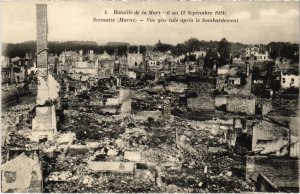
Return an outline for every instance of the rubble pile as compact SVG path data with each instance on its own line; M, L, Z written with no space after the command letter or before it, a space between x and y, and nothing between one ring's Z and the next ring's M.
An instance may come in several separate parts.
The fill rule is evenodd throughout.
M232 114L215 111L212 95L215 86L208 82L192 82L188 87L189 93L188 98L195 100L187 102L193 107L180 106L186 99L186 83L159 84L151 80L121 78L122 90L131 89L129 104L133 110L125 114L104 114L98 107L110 108L110 105L105 104L107 98L116 98L120 104L129 97L119 98L119 87L116 87L114 77L107 80L96 80L84 90L75 85L88 81L85 75L73 75L69 79L69 88L61 102L59 113L59 131L52 142L40 143L42 163L44 174L45 192L183 192L229 192L252 191L253 187L252 183L245 181L245 150L238 145L234 147L224 140L224 134L214 134L212 128L201 121L216 121L221 118L232 118ZM30 129L30 116L26 116L35 104L25 106L15 106L10 114L15 115L18 121L7 122L14 128L18 129L17 124ZM13 134L13 138L6 138L7 146L27 147L33 143L21 136ZM133 170L129 173L122 171L122 165L116 167L116 169L109 170L104 166L110 164L131 164ZM142 175L152 173L148 167L152 165L154 170L153 178ZM170 120L165 118L171 113L176 116ZM100 168L90 168L91 163ZM137 169L138 164L144 168ZM196 97L190 93L196 93Z
M21 135L16 131L11 131L7 137L6 138L5 145L6 147L21 148L28 148L32 147L34 143L32 142L28 139Z
M296 116L299 114L298 109L299 105L299 101L294 99L274 99L272 102L272 109L269 113L269 115L274 115L291 116Z
M174 155L173 162L169 160L168 162L176 166L176 164L195 172L201 171L201 175L203 175L203 171L205 176L196 176L191 175L187 177L181 171L176 177L174 174L170 177L169 173L164 174L164 182L170 184L174 184L182 188L188 189L194 189L194 192L223 192L229 190L234 192L242 188L249 191L252 190L253 185L245 182L244 176L245 168L244 156L246 153L245 149L241 148L235 148L229 147L225 144L220 144L218 139L212 138L210 132L203 130L197 130L186 122L174 122L178 129L177 132L178 136L177 144L178 150L176 151L177 155ZM210 183L211 179L217 180L226 179L222 182L221 180L217 187L214 182ZM216 151L210 151L211 146L215 146ZM179 181L182 176L184 177L184 181Z
M173 146L165 146L161 148L153 148L147 149L142 152L142 155L143 161L148 162L158 163L168 165L166 164L172 163L176 160L178 160L175 158L178 158L178 154L176 152L177 149Z
M162 99L158 96L149 96L149 97L142 99L136 99L136 98L132 100L132 109L136 111L146 111L144 110L151 111L156 110L161 108L163 104Z
M148 134L149 136L147 144L150 148L160 147L165 146L163 145L169 146L173 145L175 142L175 130L171 129L157 129L154 131L153 129L153 133L150 133Z
M207 95L211 94L214 90L214 84L213 84L209 82L196 82L192 81L188 83L188 90L192 92L192 91L198 94L203 94Z
M257 102L258 100L257 105L258 103L261 107L262 115L267 115L272 109L272 100L270 99L261 98L257 98Z
M44 191L49 192L167 192L171 191L192 192L209 192L238 191L243 187L247 192L253 188L236 172L244 172L245 164L241 157L234 153L230 147L223 145L207 130L199 130L188 121L177 118L172 123L167 120L148 118L144 120L137 119L135 115L105 115L91 109L97 105L96 100L103 101L101 90L95 90L93 94L87 92L68 97L65 102L69 105L63 112L65 118L55 142L40 144L43 151L43 166L45 173L45 186ZM133 177L132 175L97 172L90 170L86 165L88 161L117 162L128 162L124 157L124 153L129 150L141 152L141 162L158 164L157 178L159 183ZM136 111L161 109L166 97L174 97L174 94L165 91L159 92L150 89L137 91L135 96L142 97L134 99L133 107ZM75 141L65 142L63 138L66 132L73 132L76 137ZM221 148L214 152L211 145L217 145ZM16 142L25 142L25 139L13 141ZM15 110L20 111L21 107ZM23 144L17 146L27 146ZM215 182L219 183L217 187Z
M22 94L23 90L22 92L24 84L25 83L17 83L19 84L7 85L8 86L2 85L1 94L2 98L4 98L12 96L18 93L21 94Z
M136 89L141 89L146 87L146 86L150 84L150 81L145 79L131 79L126 76L123 76L121 82L122 86L128 88L138 90Z
M63 181L65 182L54 181L47 184L46 188L48 192L57 192L59 193L68 192L93 193L100 193L98 192L105 193L118 192L122 193L127 192L161 192L160 188L159 188L153 183L147 181L134 179L132 176L124 175L113 174L97 173L91 173L82 176L80 180Z
M31 102L33 103L19 104L15 106L10 108L8 111L9 112L25 111L32 110L34 108L35 104L35 102Z
M124 133L125 129L125 127L121 127L120 124L121 120L117 121L112 118L110 120L105 117L100 117L102 116L94 113L86 113L77 111L70 110L66 111L65 110L66 121L62 127L64 129L62 130L74 132L76 134L76 138L80 140L90 139L95 140L100 140L106 137L108 137L112 139L114 139L118 138L119 134L120 134Z
M127 128L123 134L120 134L119 138L116 140L117 146L124 149L128 149L132 148L136 149L140 147L141 145L145 145L148 140L149 142L149 138L145 130L144 130L140 128Z
M2 140L1 144L2 146L6 144L7 143L7 139L12 138L14 138L13 137L15 133L19 137L23 136L19 134L18 131L26 130L30 130L31 128L31 124L32 116L33 118L32 112L34 108L34 103L29 103L25 104L20 104L12 107L7 110L6 112L2 112L1 119L1 140ZM13 142L17 144L18 144L17 140ZM21 145L22 143L24 142L20 141Z
M132 109L135 111L151 111L155 110L162 109L162 108L164 104L164 100L168 98L169 97L173 96L172 93L169 92L163 89L164 90L159 90L158 92L151 89L142 89L144 90L140 90L136 91L132 97Z
M172 111L172 115L174 115L183 119L186 119L200 121L211 120L216 117L227 117L229 116L228 113L216 112L218 111L212 110L203 110L187 109L189 110L174 108Z
M163 171L162 182L167 185L175 185L182 188L188 188L192 189L199 188L201 187L205 179L205 175L199 170L184 168L180 169L176 169L168 168Z
M65 157L57 157L56 162L52 157L52 166L44 166L49 172L45 180L46 184L45 191L50 192L117 192L143 192L145 191L151 192L161 191L155 184L155 183L140 179L136 179L131 175L127 174L123 174L102 172L95 172L90 170L86 165L86 161L92 158L97 161L98 159L88 152L84 154L80 154L72 155L67 154ZM114 154L112 149L106 150L106 152L104 148L100 148L99 151L94 152L94 156L97 156L101 154L110 155L112 158ZM105 162L110 160L106 157ZM48 164L50 161L48 158ZM108 142L103 142L106 144Z
M234 193L250 191L254 192L255 191L255 187L254 183L251 182L247 182L234 177L230 177L231 173L226 173L228 174L217 176L210 176L208 180L208 186L205 191L214 192L212 193L227 192L234 192Z

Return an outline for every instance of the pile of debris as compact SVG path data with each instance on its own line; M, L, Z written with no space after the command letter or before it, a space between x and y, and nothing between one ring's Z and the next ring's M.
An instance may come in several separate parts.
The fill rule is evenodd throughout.
M124 127L120 127L120 122L122 121L114 121L112 118L111 121L105 121L105 119L98 117L99 116L94 117L95 113L90 113L90 114L82 112L76 111L68 111L65 113L66 119L66 121L62 127L64 130L73 132L76 134L76 138L80 140L92 139L93 140L100 140L106 137L108 137L112 139L114 139L118 138L119 134L121 134L125 132L125 128Z
M123 76L121 82L122 86L125 86L123 87L133 89L135 90L144 88L149 85L150 85L151 81L144 79L131 79L127 77Z

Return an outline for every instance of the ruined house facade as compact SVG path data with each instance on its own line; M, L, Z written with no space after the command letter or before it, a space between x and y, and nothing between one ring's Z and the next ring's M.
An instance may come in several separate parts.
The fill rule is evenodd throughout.
M283 70L281 72L281 87L282 89L293 88L299 88L299 72L298 74L294 73L290 73Z
M245 57L249 57L254 56L256 60L261 61L266 61L270 60L268 51L263 51L259 48L257 47L253 47L251 48L246 48Z
M128 68L131 69L139 69L142 64L143 66L144 61L144 57L143 54L142 54L138 52L139 53L128 53L127 58Z
M114 60L108 53L104 52L104 54L100 55L98 58L98 76L101 78L105 78L110 77L114 75L114 68L115 62Z

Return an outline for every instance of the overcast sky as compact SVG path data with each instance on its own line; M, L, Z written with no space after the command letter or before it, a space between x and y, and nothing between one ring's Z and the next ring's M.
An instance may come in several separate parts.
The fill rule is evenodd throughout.
M47 2L48 6L48 24L49 28L48 41L82 40L95 41L101 44L114 41L123 42L128 42L132 44L152 44L157 43L159 39L164 43L176 44L184 41L191 37L197 38L201 40L219 40L224 37L233 42L252 43L268 43L272 41L282 41L299 42L299 2L200 2L97 2L93 1L85 2L68 2ZM239 18L239 23L193 23L189 24L175 23L166 23L162 24L141 22L135 23L105 23L93 22L93 18L116 18L120 17L133 18L135 16L121 15L117 16L110 14L105 16L104 9L111 13L115 10L139 10L178 11L182 10L199 11L211 11L224 10L226 14L225 18ZM35 2L2 2L1 33L2 42L16 43L36 39L36 13ZM167 18L170 16L148 16L152 18ZM147 16L140 16L137 19L147 18ZM196 16L201 19L204 16ZM185 18L191 18L186 15Z

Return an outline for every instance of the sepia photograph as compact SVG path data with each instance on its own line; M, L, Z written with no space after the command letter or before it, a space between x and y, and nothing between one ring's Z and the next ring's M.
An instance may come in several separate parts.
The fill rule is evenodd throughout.
M271 193L299 193L299 40L299 1L161 1L151 0L147 1L49 0L0 0L1 80L1 193L252 193L256 192Z

